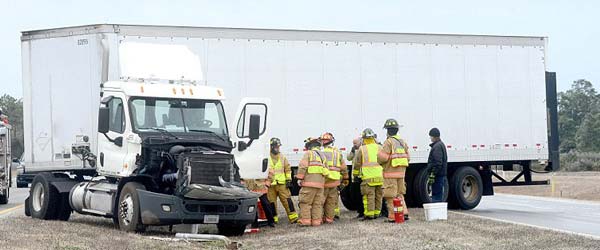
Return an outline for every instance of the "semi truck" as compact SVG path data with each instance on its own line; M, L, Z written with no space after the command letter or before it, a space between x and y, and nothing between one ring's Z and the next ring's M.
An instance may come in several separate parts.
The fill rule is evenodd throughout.
M406 176L407 189L406 200L410 206L418 206L431 201L427 162L430 141L427 133L431 127L438 127L447 146L448 158L448 180L444 197L452 208L471 209L477 206L484 195L494 195L494 186L543 185L548 181L534 181L531 173L556 171L559 167L555 72L547 71L547 37L394 33L169 26L100 24L22 32L25 94L36 89L30 75L31 62L52 66L61 73L56 77L48 77L49 69L39 78L53 83L62 81L65 76L101 84L100 74L112 81L136 80L122 73L122 47L132 44L183 46L198 56L200 62L189 68L202 78L195 83L200 86L221 88L228 98L222 102L225 110L230 110L247 96L269 96L271 106L259 110L269 114L269 133L283 142L281 151L289 160L295 172L303 153L303 139L329 132L334 133L336 146L346 154L363 129L369 127L380 132L379 141L384 139L383 123L388 118L396 118L401 125L400 135L409 145L411 159ZM47 104L32 113L33 97L24 98L26 130L26 166L35 165L36 161L56 161L61 147L57 141L47 142L56 135L31 130L31 119L75 119L72 114L55 114L50 118ZM341 191L342 203L350 210L356 209L359 199L351 187ZM54 145L46 160L36 160L36 147L45 143ZM89 98L75 96L72 89L68 102L60 103L68 108ZM226 113L227 120L239 120L232 136L239 136L241 121L238 114ZM114 139L115 133L106 137L102 133L89 137L93 145L105 139ZM516 170L519 174L508 180L498 174L498 170ZM55 93L49 85L39 90L40 96ZM131 158L126 158L130 171L140 168ZM31 58L39 50L50 50L52 54ZM94 114L87 117L88 128L94 126ZM69 61L67 67L49 60ZM120 182L125 176L107 178ZM297 194L299 187L295 185L291 193ZM95 103L90 103L89 111L95 109ZM55 126L55 134L64 132Z
M120 41L116 35L101 32L85 34L61 33L70 29L59 29L51 31L25 31L22 36L22 49L24 96L25 174L34 174L24 212L34 218L50 220L68 220L73 211L83 214L111 218L121 230L140 232L153 225L196 224L216 224L221 235L242 235L248 224L254 222L258 194L250 191L241 184L241 178L266 178L269 149L268 99L247 97L240 100L238 113L229 117L234 123L228 124L224 104L226 93L223 89L204 84L198 55L184 45Z

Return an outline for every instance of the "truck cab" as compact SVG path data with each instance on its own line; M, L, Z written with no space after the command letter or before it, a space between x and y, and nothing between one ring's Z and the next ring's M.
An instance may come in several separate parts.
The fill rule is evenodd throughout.
M29 210L33 217L48 219L68 219L71 209L80 213L113 218L121 229L127 231L143 231L149 225L198 224L217 224L220 233L227 235L240 235L255 218L257 194L249 191L240 182L240 176L250 179L257 178L266 178L268 148L267 121L268 100L256 98L247 98L242 101L236 114L234 126L228 126L223 105L225 98L223 90L219 88L203 86L190 82L163 81L155 79L129 79L121 81L108 81L103 84L97 118L97 134L95 143L86 138L79 144L73 146L72 152L78 155L88 167L94 168L98 176L88 180L76 174L74 178L67 174L48 173L36 176L32 184ZM50 202L44 193L58 191L58 202ZM70 186L68 195L60 195L59 187ZM49 215L48 210L54 210L54 215ZM43 185L50 182L53 188ZM48 207L55 204L57 208Z

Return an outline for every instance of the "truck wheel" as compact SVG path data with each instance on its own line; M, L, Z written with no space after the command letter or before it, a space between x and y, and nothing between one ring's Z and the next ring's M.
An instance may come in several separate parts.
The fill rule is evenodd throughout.
M239 236L243 235L246 228L246 225L233 224L227 223L219 223L217 226L219 235L230 236Z
M450 182L450 186L449 207L451 208L467 210L473 209L480 203L482 196L483 186L481 177L478 171L472 167L465 166L457 169L452 176Z
M28 197L25 199L24 206L24 214L29 217L30 215L31 217L31 211L30 207L31 209L30 197Z
M146 228L142 223L141 219L140 206L139 196L138 195L137 190L146 190L145 186L139 183L135 182L127 182L123 187L119 197L119 201L117 214L118 218L119 228L124 231L133 232L144 232Z
M7 204L8 202L8 190L6 191L7 193L6 195L1 195L0 193L0 204Z
M56 214L59 206L60 199L60 195L54 186L50 185L49 180L51 175L47 174L39 174L34 177L30 191L30 208L31 216L35 218L47 220L52 220L56 218Z
M413 183L413 192L415 198L414 205L421 206L426 203L430 203L432 200L431 196L432 184L429 180L430 171L430 167L422 167L419 171L415 176ZM448 198L449 188L449 184L446 180L444 187L443 201Z
M351 211L355 211L357 210L357 206L358 204L353 200L353 196L352 192L353 192L352 188L352 184L350 184L350 185L346 187L340 192L340 196L342 203L346 209L350 210Z

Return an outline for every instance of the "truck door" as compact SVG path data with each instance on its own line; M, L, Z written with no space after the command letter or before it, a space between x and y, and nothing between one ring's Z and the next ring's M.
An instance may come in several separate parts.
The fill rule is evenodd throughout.
M124 135L127 129L126 124L127 117L126 113L127 109L126 104L126 100L123 95L116 94L112 95L109 95L102 99L101 105L108 108L108 132L98 134L98 149L97 160L98 172L109 175L120 175L127 167L134 167L124 165L127 152L127 147L125 144ZM107 121L101 121L106 118L99 117L99 123Z
M267 172L269 152L270 151L269 144L270 137L269 130L269 111L270 99L260 98L243 98L239 106L234 120L235 124L229 128L236 128L231 135L232 140L235 146L233 153L235 157L235 161L239 168L241 178L246 179L260 179L267 178L268 172ZM259 137L256 139L250 139L250 128L251 120L256 119L259 115Z

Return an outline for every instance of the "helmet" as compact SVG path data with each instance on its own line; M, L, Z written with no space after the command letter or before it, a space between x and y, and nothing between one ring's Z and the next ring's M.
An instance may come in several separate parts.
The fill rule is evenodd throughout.
M282 144L281 145L281 140L278 138L274 137L270 139L270 145L273 146L281 146Z
M308 138L304 140L305 146L308 149L314 146L320 146L321 144L321 142L319 138L315 137L308 137Z
M383 128L385 129L394 128L399 128L398 122L395 119L391 118L386 120Z
M368 128L367 128L363 130L362 134L362 138L376 138L376 135L372 129Z
M327 144L331 143L335 141L335 139L332 133L328 132L324 132L326 133L322 134L320 138L319 138L324 145Z

